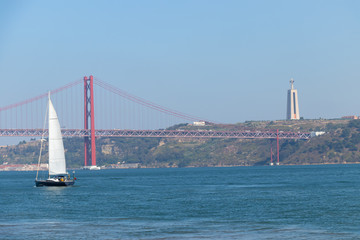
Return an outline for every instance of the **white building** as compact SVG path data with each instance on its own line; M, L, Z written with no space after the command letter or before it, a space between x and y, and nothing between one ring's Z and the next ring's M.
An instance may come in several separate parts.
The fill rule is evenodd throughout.
M206 125L205 121L199 121L197 122L193 122L193 125L196 126L205 126Z

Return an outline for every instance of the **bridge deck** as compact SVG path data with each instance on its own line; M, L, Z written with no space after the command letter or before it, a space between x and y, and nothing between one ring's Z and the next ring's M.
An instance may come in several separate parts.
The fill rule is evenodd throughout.
M249 139L276 139L277 137L280 139L311 139L311 133L307 132L287 132L279 131L279 134L275 131L216 131L206 130L202 131L198 130L126 130L115 129L111 130L95 130L95 137L151 137L174 138L226 138ZM42 129L0 129L0 137L30 137L48 135L47 130L44 133ZM78 129L62 129L62 133L64 137L81 137L90 136L90 130Z

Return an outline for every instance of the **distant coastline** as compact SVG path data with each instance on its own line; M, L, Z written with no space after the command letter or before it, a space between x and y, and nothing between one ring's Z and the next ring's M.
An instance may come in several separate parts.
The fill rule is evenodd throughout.
M96 138L96 164L104 169L131 168L220 167L263 166L270 165L272 159L273 163L277 162L276 139L242 139L220 138L213 139L197 138L114 138ZM315 136L307 140L280 139L280 150L279 155L280 165L312 165L335 164L355 164L360 163L360 120L340 119L329 120L325 119L318 119L314 120L272 121L248 121L244 123L197 126L182 124L171 127L171 129L181 130L216 131L254 131L258 130L273 131L310 132L324 132L322 136ZM35 171L41 142L35 140L28 142L23 141L16 145L0 147L0 171ZM67 167L71 169L80 169L84 166L83 138L64 138ZM48 152L44 151L42 163L47 163Z
M17 171L37 171L37 164L15 164L11 165L0 165L0 172ZM360 162L352 162L350 163L345 162L341 163L315 163L293 164L283 164L279 166L310 166L329 165L343 165L360 164ZM102 166L101 170L117 169L141 169L174 168L180 168L178 167L154 167L140 166L135 168L133 167L116 167L118 168L110 167L106 167ZM224 165L222 166L209 166L207 167L222 168L243 167L253 167L249 165L248 166L240 165ZM202 167L192 166L187 166L183 168L203 168L206 166ZM48 170L47 165L46 167L42 167L38 170L42 171L46 171ZM83 170L83 168L70 168L67 170ZM276 168L277 166L264 165L262 166L267 166Z

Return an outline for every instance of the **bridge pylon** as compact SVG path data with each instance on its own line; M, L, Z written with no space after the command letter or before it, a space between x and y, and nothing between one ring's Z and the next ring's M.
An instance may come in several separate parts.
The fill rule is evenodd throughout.
M280 141L279 134L279 129L277 129L276 134L276 143L277 147L276 145L277 150L276 148L277 160L276 165L280 165L280 150L279 139ZM273 150L273 139L274 138L270 139L270 166L273 166L274 165L273 158L274 155Z
M90 123L90 137L85 135L84 140L84 166L87 167L96 166L96 157L95 134L95 130L94 107L94 99L93 80L93 76L91 75L88 79L85 75L84 80L84 130L88 130L89 128L89 121Z
M279 129L277 129L276 140L277 138L277 161L276 165L280 165L279 158L280 160L279 155L280 151L279 142Z

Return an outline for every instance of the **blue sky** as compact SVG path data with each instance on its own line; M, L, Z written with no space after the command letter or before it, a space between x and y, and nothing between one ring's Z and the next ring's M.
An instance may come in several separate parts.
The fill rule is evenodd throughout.
M1 76L0 107L32 97L89 75L116 86L130 93L175 110L223 123L234 123L249 120L271 120L284 119L286 115L286 96L290 78L294 78L299 94L300 114L305 118L334 118L346 115L360 115L360 104L358 90L360 86L360 1L263 1L259 0L237 1L182 0L178 1L45 1L0 0L0 72Z

